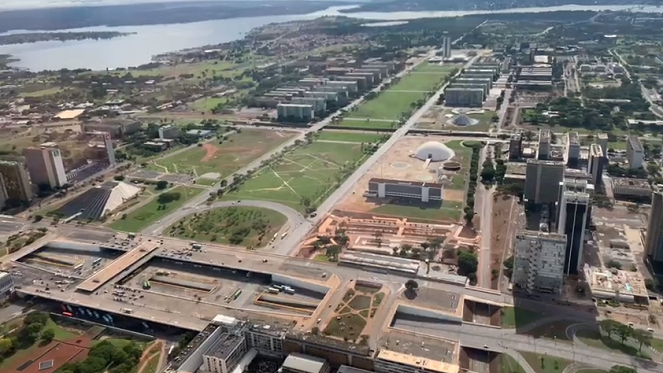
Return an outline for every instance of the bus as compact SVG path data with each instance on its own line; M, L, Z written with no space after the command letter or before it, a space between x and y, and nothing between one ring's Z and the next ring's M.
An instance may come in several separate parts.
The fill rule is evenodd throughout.
M232 300L236 300L242 293L242 291L243 290L239 289L232 295Z
M100 263L102 259L100 258L98 258L96 259L92 262L93 267L94 266L100 264Z
M283 239L287 236L289 232L285 231L287 232L285 232L281 235L281 239Z
M268 292L273 294L277 294L281 292L279 291L281 290L271 287L267 289Z

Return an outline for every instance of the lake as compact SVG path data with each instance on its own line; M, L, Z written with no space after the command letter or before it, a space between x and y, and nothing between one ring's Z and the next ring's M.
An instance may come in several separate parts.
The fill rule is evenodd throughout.
M195 47L222 43L239 39L253 29L270 23L312 19L327 15L343 15L360 19L393 21L435 17L453 17L465 15L496 13L524 13L557 11L606 10L625 10L634 7L630 5L581 6L570 5L565 6L538 8L520 8L495 11L445 11L423 12L374 12L342 13L338 11L354 6L340 6L309 14L237 18L181 24L114 27L95 27L65 30L63 31L106 31L133 32L137 34L105 40L53 41L25 44L0 46L0 54L10 54L19 59L13 66L29 69L33 71L84 68L103 70L107 68L138 66L149 62L154 55ZM663 9L645 5L641 12L661 12Z

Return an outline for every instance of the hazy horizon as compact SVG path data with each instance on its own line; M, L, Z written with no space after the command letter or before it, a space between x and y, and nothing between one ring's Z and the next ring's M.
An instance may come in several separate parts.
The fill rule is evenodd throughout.
M34 9L47 8L64 7L87 6L122 5L130 5L150 3L188 2L198 2L202 1L217 2L238 1L236 0L137 0L139 1L131 0L4 0L0 2L0 11L5 10ZM334 2L345 2L360 3L369 1L371 0L323 0ZM291 1L319 1L317 0L288 0ZM260 0L242 0L245 1L262 1ZM269 0L272 1L280 1L278 0Z

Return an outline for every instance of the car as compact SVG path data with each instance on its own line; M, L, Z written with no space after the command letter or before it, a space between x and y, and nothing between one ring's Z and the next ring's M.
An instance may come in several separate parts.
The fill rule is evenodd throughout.
M484 348L487 349L488 347L489 346L484 344Z
M647 328L647 331L650 333L654 333L654 329L650 328Z

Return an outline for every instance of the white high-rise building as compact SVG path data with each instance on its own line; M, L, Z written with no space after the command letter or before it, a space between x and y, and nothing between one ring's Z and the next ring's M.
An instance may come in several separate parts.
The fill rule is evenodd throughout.
M443 59L444 58L450 58L451 56L451 48L452 42L450 37L448 36L443 36L442 39L442 43L441 50Z
M629 163L629 168L634 169L638 168L643 167L644 153L644 148L640 140L637 135L632 135L627 138L627 150L626 148L627 155L627 159Z
M561 234L530 231L522 231L517 233L515 241L513 275L512 280L514 284L530 293L534 292L561 293L564 281L564 271L566 244L566 236Z
M558 212L557 226L558 228L557 233L566 235L567 239L565 261L565 273L570 274L576 274L581 271L581 267L585 238L585 231L591 206L591 197L589 192L593 189L593 185L585 183L587 189L583 189L580 183L566 180L561 186L560 198L557 206Z

